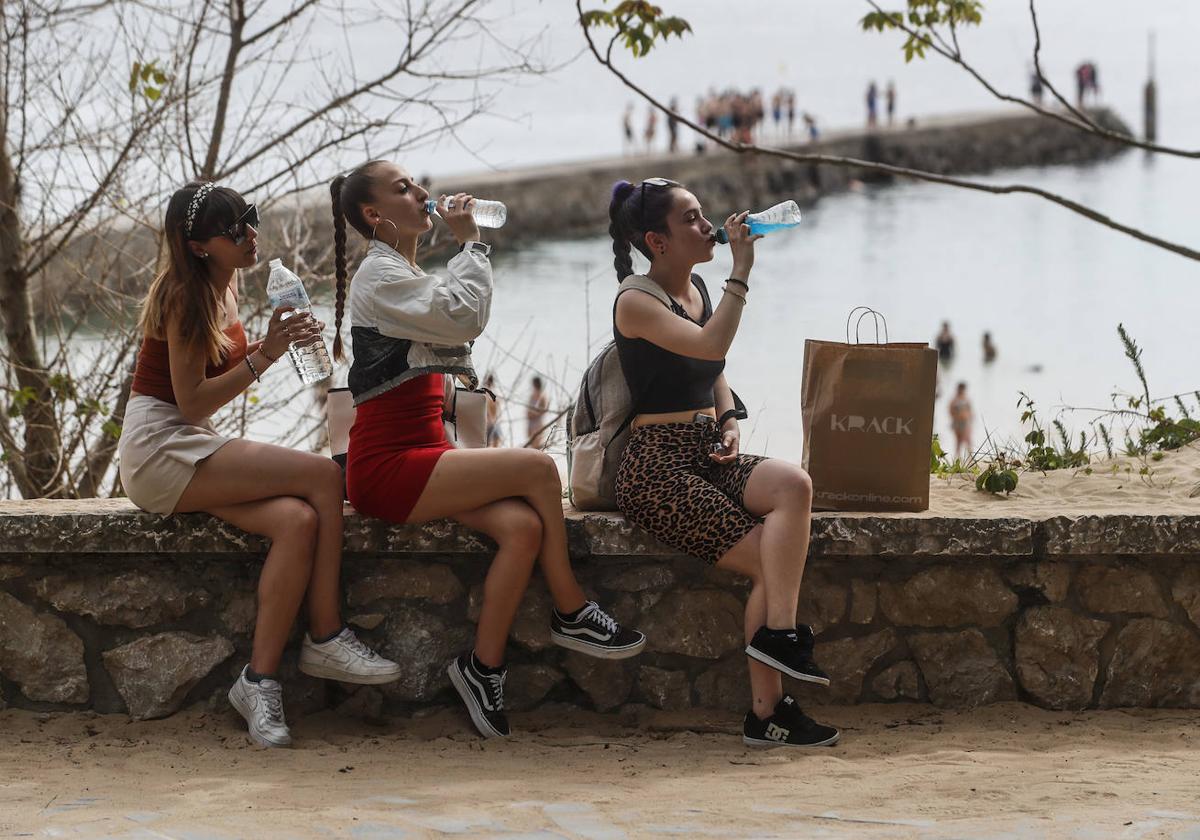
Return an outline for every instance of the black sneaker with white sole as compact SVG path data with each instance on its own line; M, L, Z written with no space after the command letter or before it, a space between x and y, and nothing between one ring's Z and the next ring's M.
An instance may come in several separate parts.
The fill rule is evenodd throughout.
M830 746L836 744L841 736L838 729L817 723L805 715L791 695L785 695L777 704L772 715L765 720L760 720L753 711L747 713L744 723L744 744L756 747L811 747Z
M448 666L448 674L453 685L467 707L473 722L480 734L487 738L508 736L511 731L503 710L503 691L507 671L503 670L496 674L485 674L474 665L472 652L468 652L461 655Z
M554 644L598 658L615 660L628 658L640 653L646 642L646 636L638 631L622 627L595 602L588 601L573 620L567 620L556 610L552 611L551 628L551 639Z
M811 627L799 624L795 630L773 631L764 626L757 631L745 651L748 656L796 679L825 686L831 684L828 675L813 661L814 639Z

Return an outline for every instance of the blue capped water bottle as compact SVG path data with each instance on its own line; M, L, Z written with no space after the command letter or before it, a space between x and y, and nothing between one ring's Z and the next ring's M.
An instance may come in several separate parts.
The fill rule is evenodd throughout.
M758 213L749 214L743 222L749 226L751 234L764 235L779 230L796 226L801 222L801 212L795 200L787 200ZM714 237L719 244L728 244L728 235L724 228L718 227L715 232Z

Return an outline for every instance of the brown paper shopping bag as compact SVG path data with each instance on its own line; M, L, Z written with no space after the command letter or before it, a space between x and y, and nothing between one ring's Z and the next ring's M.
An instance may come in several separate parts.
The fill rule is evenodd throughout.
M924 343L889 343L884 322L883 343L863 343L851 342L849 321L846 343L811 340L805 342L801 399L804 436L803 463L814 484L814 509L856 511L921 511L928 508L930 479L929 472L938 353ZM883 318L869 309L858 318L870 317L878 325Z

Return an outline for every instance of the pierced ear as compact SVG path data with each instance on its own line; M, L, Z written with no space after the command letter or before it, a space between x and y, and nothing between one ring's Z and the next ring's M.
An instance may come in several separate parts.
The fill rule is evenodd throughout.
M666 247L666 237L656 232L647 232L644 239L646 246L651 253L661 255L665 253Z
M189 240L187 244L188 244L189 249L194 256L202 259L207 257L207 250L198 242Z

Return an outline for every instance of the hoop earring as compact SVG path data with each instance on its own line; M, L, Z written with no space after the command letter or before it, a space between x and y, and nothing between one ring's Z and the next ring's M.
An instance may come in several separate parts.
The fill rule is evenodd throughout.
M392 225L398 236L398 227L389 219L382 219L373 226L371 240L374 241L376 240L376 231L379 224L385 221Z

